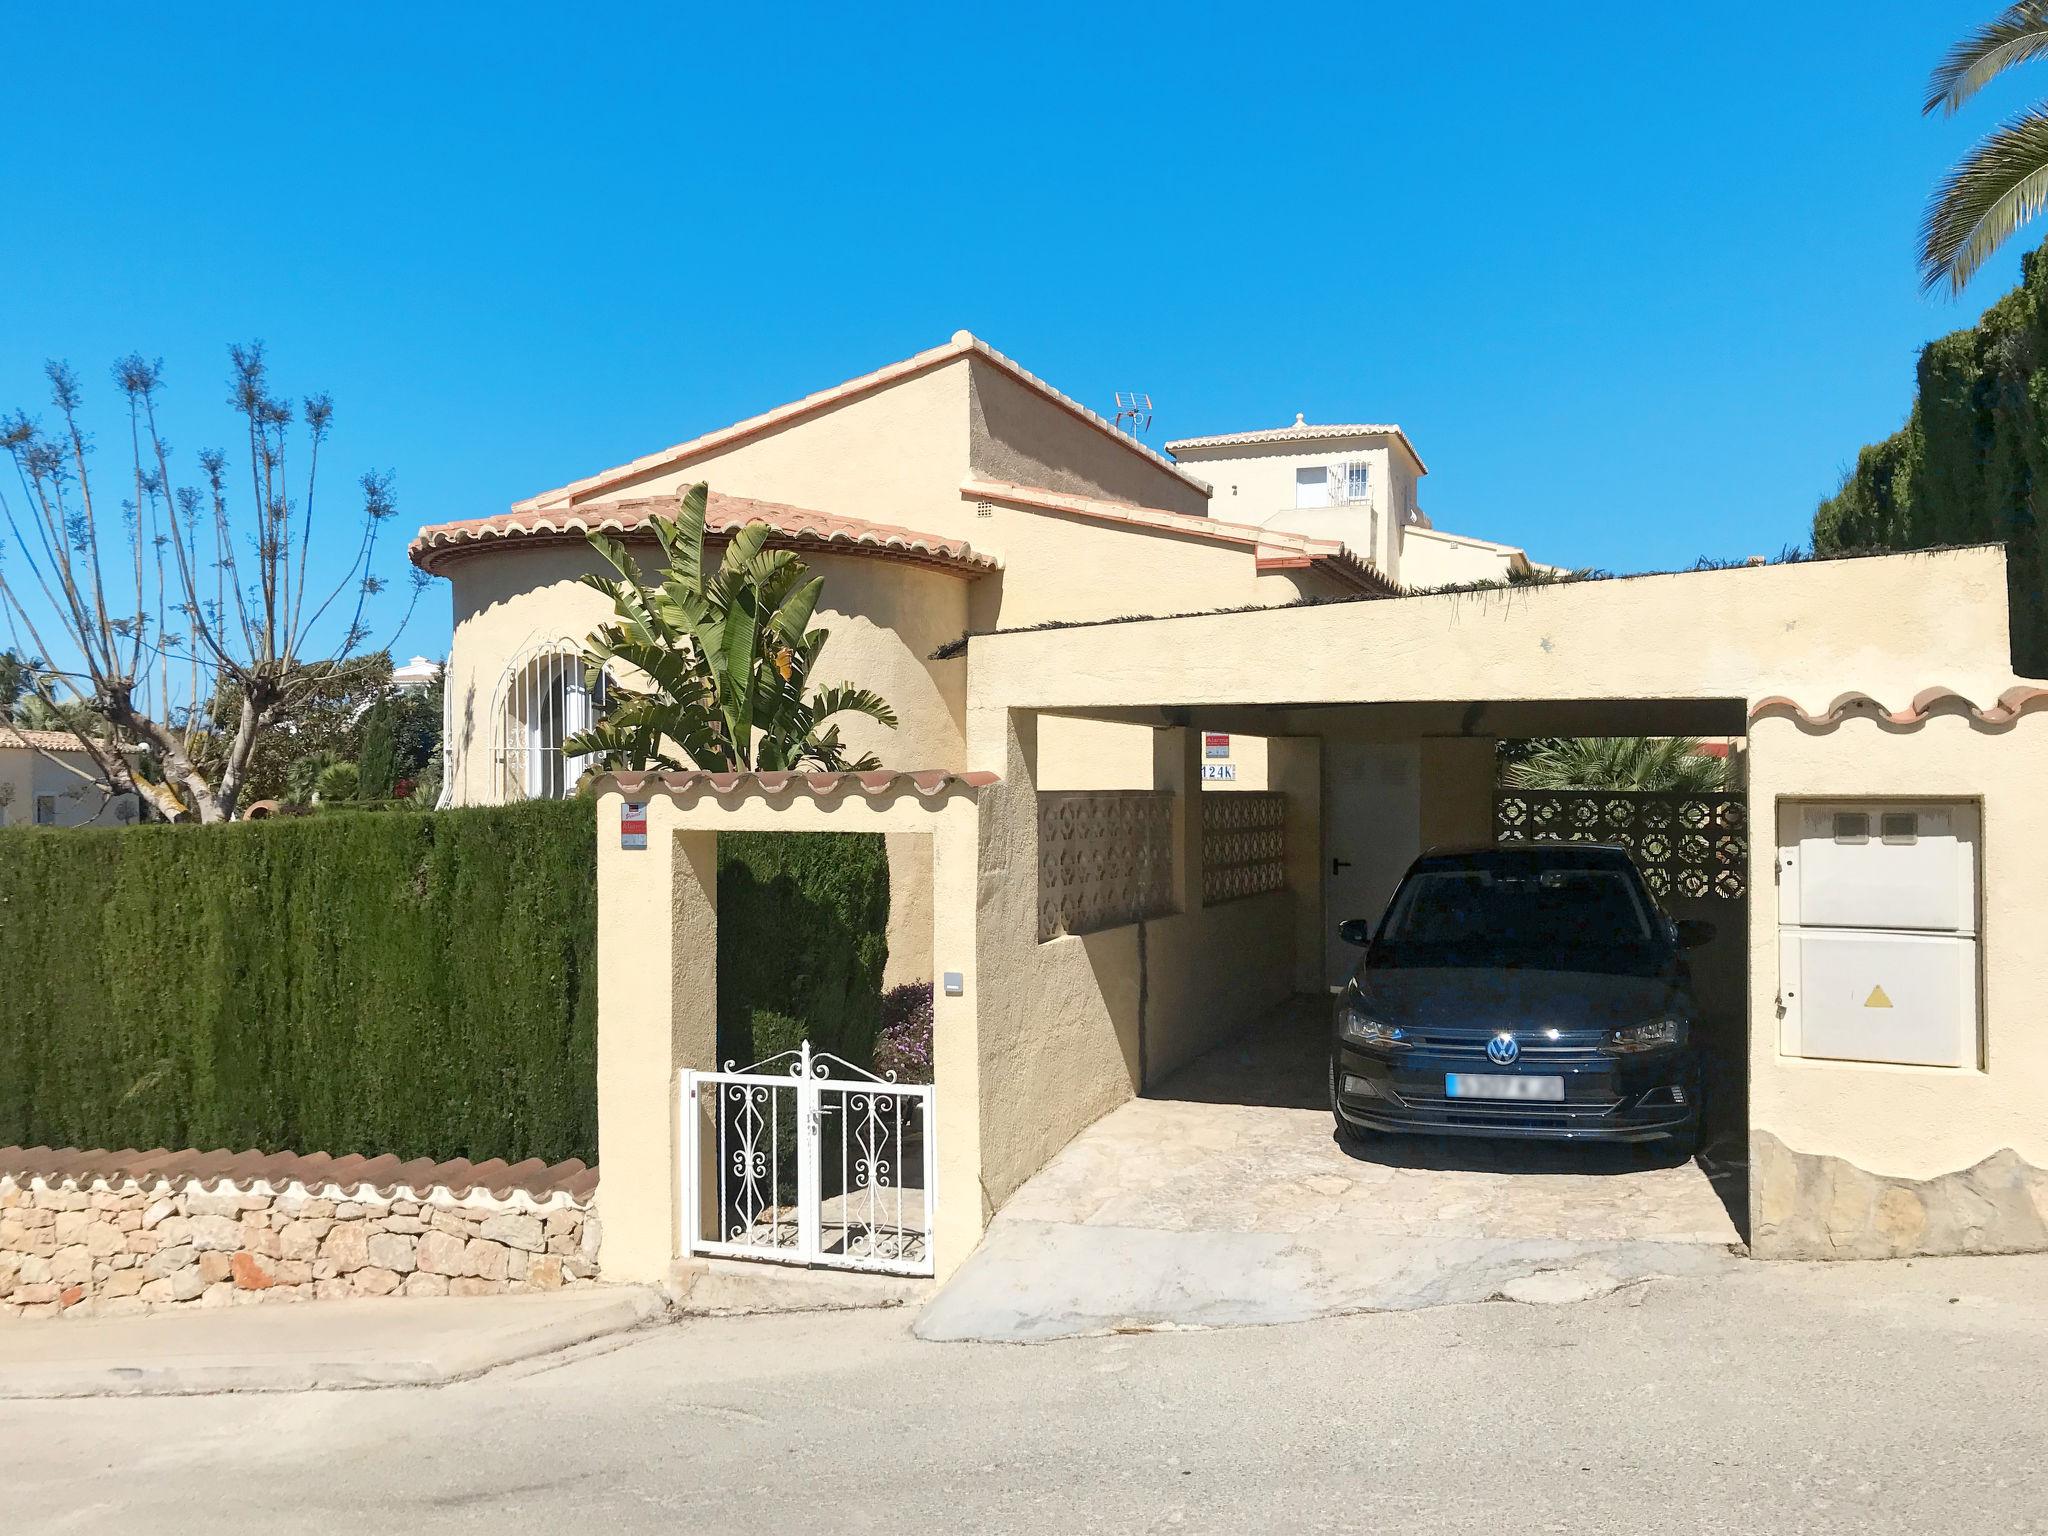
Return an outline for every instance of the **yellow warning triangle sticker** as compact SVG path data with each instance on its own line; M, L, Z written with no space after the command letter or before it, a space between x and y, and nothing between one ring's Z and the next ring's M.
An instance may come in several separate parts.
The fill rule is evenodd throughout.
M1867 1008L1874 1008L1891 1009L1893 1005L1889 997L1881 985L1876 985L1863 1005Z

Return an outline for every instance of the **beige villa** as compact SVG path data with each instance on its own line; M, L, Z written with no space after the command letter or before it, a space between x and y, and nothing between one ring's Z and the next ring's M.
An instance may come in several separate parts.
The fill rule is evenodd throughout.
M1494 770L1497 741L1545 734L1698 735L1742 743L1747 789L1656 834L1688 874L1666 892L1673 915L1710 915L1718 931L1696 962L1723 1026L1745 1182L1742 1237L1756 1255L1857 1256L2048 1247L2048 1026L2034 986L2033 937L2048 920L2048 693L2013 672L2000 548L1576 582L1512 583L1536 569L1519 548L1437 532L1417 504L1423 461L1398 426L1296 424L1147 448L963 331L947 344L831 389L477 518L422 529L412 558L450 581L456 624L448 675L448 798L462 805L565 792L580 772L559 744L594 708L569 657L603 610L584 533L633 530L690 482L709 481L714 529L765 520L824 577L825 675L875 687L897 706L901 729L854 738L892 768L873 775L612 775L599 780L600 1146L605 1275L647 1280L751 1231L701 1152L720 1093L789 1091L783 1077L720 1083L713 1058L717 833L863 829L891 839L891 970L936 982L925 1270L950 1274L1009 1200L1083 1130L1225 1040L1341 979L1351 960L1336 923L1378 913L1406 864L1426 846L1506 836ZM808 1215L795 1254L811 1254L844 1200ZM1205 771L1219 741L1238 773L1222 783Z

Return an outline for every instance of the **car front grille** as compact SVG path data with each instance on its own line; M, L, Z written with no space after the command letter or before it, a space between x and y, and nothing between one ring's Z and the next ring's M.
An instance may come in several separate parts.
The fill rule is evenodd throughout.
M1553 1041L1535 1033L1510 1032L1515 1034L1520 1059L1540 1058L1553 1059L1568 1057L1599 1058L1608 1039L1606 1032L1578 1033ZM1426 1031L1407 1031L1405 1038L1412 1048L1427 1051L1434 1055L1487 1060L1487 1045L1492 1035L1433 1033Z

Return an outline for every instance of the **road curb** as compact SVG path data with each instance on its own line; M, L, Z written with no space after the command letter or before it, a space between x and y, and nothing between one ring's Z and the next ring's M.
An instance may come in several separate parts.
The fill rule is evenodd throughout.
M484 1312L478 1302L437 1301L436 1330L378 1353L373 1342L347 1352L315 1342L270 1354L236 1352L233 1334L223 1327L208 1328L216 1337L203 1348L188 1348L174 1333L184 1318L138 1319L111 1346L93 1321L12 1323L0 1335L0 1400L359 1390L444 1385L654 1323L667 1315L666 1303L652 1288L610 1287L588 1296L572 1292L524 1316L515 1311ZM29 1327L48 1332L36 1345L77 1346L77 1353L22 1359L5 1357L6 1334ZM338 1331L359 1323L372 1333L378 1320L351 1303L309 1303L306 1314L350 1307L351 1318L334 1318ZM254 1309L215 1315L222 1323L264 1325L268 1321ZM375 1300L363 1308L408 1307L420 1303Z

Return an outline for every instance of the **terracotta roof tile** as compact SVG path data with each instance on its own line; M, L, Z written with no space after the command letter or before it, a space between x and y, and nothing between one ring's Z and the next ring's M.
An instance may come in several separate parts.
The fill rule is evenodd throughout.
M2048 710L2048 688L2020 685L2006 690L1992 706L1980 708L1957 690L1936 686L1918 692L1904 709L1892 710L1870 694L1854 691L1837 696L1823 711L1810 712L1786 696L1771 696L1755 702L1750 711L1750 719L1789 718L1807 726L1832 727L1852 718L1870 718L1896 727L1911 728L1938 714L1963 714L1983 725L1998 728L2009 727L2023 715Z
M990 772L910 771L884 770L869 772L716 772L695 770L680 772L615 772L601 776L599 783L608 778L627 794L636 794L652 786L682 792L706 789L717 795L752 794L774 795L796 789L815 797L832 796L850 788L873 798L907 787L923 798L936 798L956 786L975 790L999 783L999 776Z
M0 720L0 747L23 747L52 752L84 752L88 750L86 743L72 732L25 728Z
M212 1151L118 1150L13 1146L0 1149L0 1177L78 1182L198 1184L204 1192L229 1184L244 1187L261 1183L274 1192L292 1185L357 1193L367 1186L378 1198L391 1199L406 1191L419 1198L441 1189L458 1201L477 1193L502 1202L520 1195L542 1204L557 1196L586 1203L596 1190L598 1171L573 1158L549 1165L534 1158L510 1167L500 1159L477 1164L379 1156Z
M998 562L965 542L901 527L711 491L707 503L707 532L723 537L753 523L767 523L776 533L772 543L807 549L869 554L900 561L956 570L975 576L997 569ZM572 507L520 511L423 527L407 550L414 564L430 572L454 554L506 539L581 542L592 530L622 535L645 528L653 514L673 515L678 498L664 495L582 503Z

